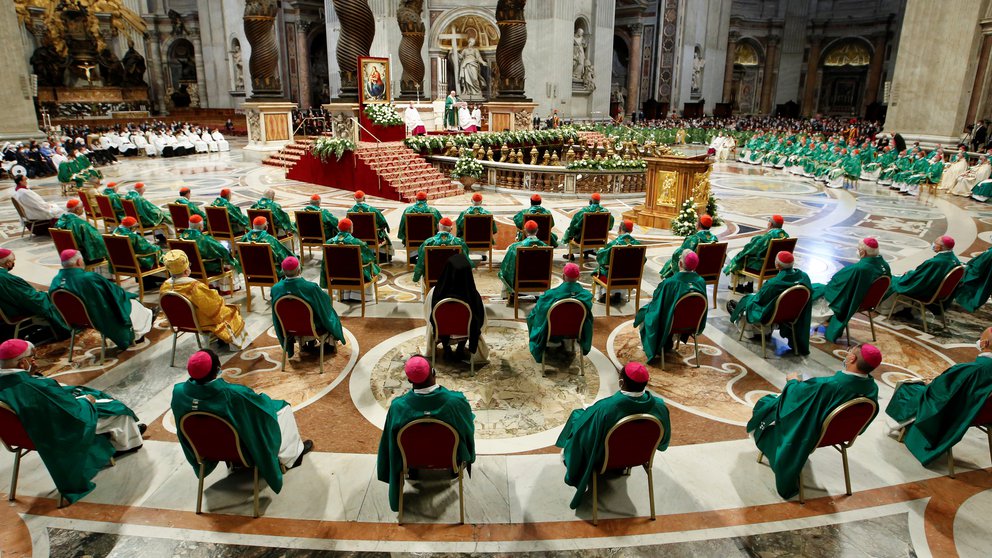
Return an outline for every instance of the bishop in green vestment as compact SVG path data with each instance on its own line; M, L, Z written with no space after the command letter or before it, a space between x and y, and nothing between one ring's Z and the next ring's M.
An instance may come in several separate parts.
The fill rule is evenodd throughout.
M609 213L609 210L600 205L601 197L599 193L594 193L590 196L589 205L578 210L573 216L562 240L567 246L571 240L579 240L581 234L584 220L583 216L587 213ZM614 217L610 214L608 228L611 229L614 227ZM571 246L569 249L571 256Z
M992 293L992 247L967 263L964 275L954 295L956 302L969 312L975 312L988 301Z
M186 205L191 216L194 215L199 215L206 223L207 219L207 216L199 204L191 200L191 190L187 187L182 187L179 192L180 193L180 197L176 199L174 203L184 205Z
M460 213L456 220L456 234L462 238L465 238L465 215L492 215L491 212L482 207L483 198L481 194L475 193L472 197L472 205ZM495 236L498 230L494 217L492 224L492 234ZM483 256L484 261L487 256Z
M739 302L732 300L728 301L728 310L731 315L731 321L738 322L743 316L746 323L755 324L766 322L772 318L779 295L789 288L800 285L812 291L812 287L808 274L798 269L794 269L794 259L791 253L782 251L776 256L777 275L765 282L757 293L744 296ZM780 334L788 341L791 348L801 355L809 355L809 339L812 302L808 300L801 314L792 327L780 327ZM739 326L745 328L745 323Z
M354 195L355 203L349 211L349 213L374 213L378 237L381 247L385 249L386 253L390 255L394 252L388 235L390 228L384 216L380 210L372 206L365 203L365 195L363 191L359 190Z
M125 217L117 228L111 233L116 236L124 236L129 238L140 267L144 270L148 270L156 267L161 264L161 248L150 243L141 235L132 230L138 226L137 220L132 217Z
M543 293L538 299L535 306L527 316L527 322L529 333L529 349L536 362L541 363L545 349L549 343L560 343L563 339L555 337L548 338L548 312L556 302L567 299L573 299L583 304L586 309L585 318L581 326L578 343L583 355L587 355L591 349L593 332L592 294L577 282L580 274L579 267L573 262L565 265L562 284Z
M273 263L280 277L282 277L281 262L291 256L295 257L295 255L281 243L278 239L267 232L267 220L263 217L258 215L252 223L253 228L244 235L239 242L258 243L267 243L271 248Z
M840 405L859 397L865 397L877 403L878 388L870 374L882 361L882 355L875 346L866 344L849 350L844 360L844 369L828 377L816 377L802 381L799 374L790 374L780 395L766 395L756 402L752 416L746 427L747 432L752 434L759 450L766 456L775 475L777 491L782 498L789 499L798 494L802 471L809 456L814 450L819 439L823 422L832 411Z
M474 436L474 416L470 404L461 392L451 391L437 384L435 372L427 359L418 355L410 358L404 365L404 371L413 389L397 397L390 403L378 449L377 479L389 485L389 506L394 511L399 511L399 494L404 490L403 463L396 437L404 426L417 419L428 418L441 421L451 426L458 435L458 446L456 452L456 461L469 467L476 459Z
M83 207L79 199L69 199L66 205L68 211L61 215L53 227L57 229L68 230L72 233L78 248L87 264L106 259L107 257L106 247L98 230L83 217Z
M714 243L718 241L718 237L709 231L714 221L710 215L704 214L699 219L696 232L686 237L680 247L676 249L671 258L661 269L660 274L661 278L664 279L673 275L678 271L678 266L681 256L684 251L695 251L697 246L701 243Z
M90 161L85 155L78 153L74 146L70 146L67 151L67 155L68 159L60 164L58 170L58 178L59 182L64 183L74 182L77 189L83 188L84 184L91 181L98 181L102 177L102 173L93 167Z
M949 450L962 439L973 421L992 393L992 327L983 332L978 342L979 353L974 362L958 364L947 369L928 384L911 382L899 384L884 412L905 428L903 441L908 449L924 466L928 466Z
M516 240L521 241L526 235L524 226L529 219L528 216L532 214L551 215L550 211L542 206L542 200L541 196L537 194L533 194L530 201L531 205L529 208L520 211L513 217L513 221L518 230ZM550 245L554 248L559 247L559 241L557 236L554 232L550 232ZM554 219L552 215L550 225L553 230L554 224Z
M883 276L891 276L889 265L879 254L878 240L869 236L859 242L858 251L859 260L855 263L839 270L827 284L813 284L813 308L825 302L833 313L829 320L825 336L829 341L834 342L842 335L849 320L857 311L874 281Z
M425 259L426 247L431 246L460 246L465 257L469 259L469 250L463 239L453 235L451 232L454 224L449 218L445 217L440 220L439 225L439 231L433 236L425 240L418 249L418 256L413 275L413 281L418 282L423 277L425 266Z
M458 101L455 91L451 91L445 100L444 117L444 124L447 129L457 130L458 124L457 110L455 105Z
M58 339L64 339L71 333L59 312L55 309L46 293L40 292L23 279L11 273L15 263L16 256L10 249L0 248L0 306L5 316L9 319L24 317L38 317L47 321Z
M277 202L274 201L275 193L274 189L268 189L261 198L252 205L250 209L270 210L277 235L288 233L296 233L297 229L290 219L288 215Z
M231 190L226 188L221 190L220 195L210 204L215 207L222 207L226 209L233 235L241 235L248 229L250 224L247 215L236 205L230 201L231 195Z
M197 245L206 273L212 276L220 274L225 266L236 271L236 273L242 273L242 267L240 261L222 244L212 236L203 232L203 220L197 215L192 215L190 219L190 227L180 232L177 237L183 240L194 241Z
M674 317L675 305L678 300L689 293L701 293L704 299L704 311L697 334L701 333L705 327L708 308L706 301L706 281L695 272L699 260L695 252L685 250L682 254L678 273L662 281L655 290L649 303L637 311L633 327L638 327L643 349L649 362L673 347L674 342L670 332Z
M279 343L291 357L294 353L294 345L291 339L287 339L275 311L275 304L278 299L288 295L299 297L309 304L313 312L313 321L319 332L330 332L330 343L331 351L335 350L335 343L340 342L343 346L346 342L340 321L326 290L314 283L303 278L299 260L294 257L289 257L280 264L285 277L274 285L270 291L273 327Z
M527 234L526 238L511 244L507 249L500 266L498 277L502 282L504 286L504 297L509 294L512 294L515 286L516 268L516 258L518 248L536 246L548 246L537 237L538 229L537 223L533 221L528 221L522 225Z
M787 238L790 236L782 228L785 219L780 215L773 215L769 220L769 228L765 233L752 237L742 250L733 256L724 268L723 273L730 276L734 284L732 285L735 289L740 278L740 272L745 269L754 270L760 270L771 240Z
M428 214L433 215L435 228L442 217L441 213L435 208L430 207L427 203L427 197L425 192L421 191L416 193L416 202L403 210L397 235L400 241L405 244L406 238L406 221L405 216L411 214Z
M631 220L624 220L619 227L618 236L607 244L597 252L596 256L598 265L596 274L601 276L604 282L608 274L612 248L616 246L634 246L642 244L630 234L633 230L634 224Z
M664 451L668 447L671 435L671 427L668 410L663 400L646 390L649 379L647 368L642 364L631 361L618 371L619 379L619 391L607 398L599 400L588 408L573 410L555 444L562 449L562 459L566 468L565 483L577 489L570 503L570 509L577 509L587 491L593 475L597 474L603 465L606 435L617 422L630 415L649 414L662 422L663 434L657 446L657 451Z
M894 295L902 295L914 298L928 300L939 288L941 283L950 271L961 264L952 250L955 244L954 238L945 235L934 241L932 248L936 254L915 269L911 270L900 276L894 277L891 285L886 295L886 312L890 309L895 300Z
M335 236L327 240L325 244L332 245L354 245L361 246L361 254L363 269L364 281L370 282L373 276L379 276L381 269L376 259L376 253L367 243L359 239L355 238L352 234L353 223L349 218L343 218L339 223L339 233ZM320 281L321 287L326 288L326 273L322 271Z
M151 227L159 225L163 223L172 224L171 216L153 203L147 200L144 196L145 186L140 182L135 184L133 190L127 193L125 198L133 202L140 218L141 224L145 227Z
M304 211L320 213L325 240L333 237L338 234L338 219L329 210L321 208L321 197L315 194L310 198L310 203L303 208Z
M115 214L118 220L122 220L125 216L120 196L117 191L117 186L116 182L109 182L102 193L103 195L108 197L109 199Z

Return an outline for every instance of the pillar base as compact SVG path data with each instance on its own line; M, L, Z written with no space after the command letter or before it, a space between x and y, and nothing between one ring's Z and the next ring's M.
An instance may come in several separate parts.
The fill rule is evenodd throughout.
M269 154L279 150L294 140L292 112L299 106L295 103L283 101L269 101L257 100L253 100L242 104L246 117L249 142L244 149L248 158L254 159L256 154L260 159Z
M512 131L533 129L533 114L538 104L528 100L524 101L514 101L496 100L484 104L489 112L487 131L501 132L507 129Z

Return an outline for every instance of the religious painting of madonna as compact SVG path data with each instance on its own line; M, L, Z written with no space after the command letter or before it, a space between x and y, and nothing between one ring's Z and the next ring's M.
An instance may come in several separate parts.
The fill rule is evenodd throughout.
M388 58L364 57L359 57L359 77L360 81L359 94L359 104L380 103L390 103L390 85L389 62Z

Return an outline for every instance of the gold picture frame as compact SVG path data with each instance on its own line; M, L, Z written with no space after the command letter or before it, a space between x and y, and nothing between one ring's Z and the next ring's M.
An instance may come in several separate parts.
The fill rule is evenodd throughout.
M387 103L391 102L390 65L388 58L372 57L358 57L359 77L359 104Z

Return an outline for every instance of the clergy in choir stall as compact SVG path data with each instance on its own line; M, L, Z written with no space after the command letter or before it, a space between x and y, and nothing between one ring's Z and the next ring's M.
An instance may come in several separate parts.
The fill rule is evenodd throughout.
M457 432L459 442L455 457L459 464L466 463L469 469L476 459L474 433L474 416L470 404L461 392L448 390L436 383L436 373L426 358L416 355L409 358L404 365L404 373L413 386L411 390L393 400L388 409L378 449L377 470L378 481L389 483L388 497L390 508L395 512L399 510L399 497L404 488L403 469L403 459L397 443L397 436L402 427L416 419L427 418L439 420L449 425Z
M551 211L542 206L542 197L538 194L533 194L530 200L531 206L527 209L521 210L514 216L513 221L518 230L516 240L519 241L524 239L525 235L525 223L529 220L528 215L534 214L551 215ZM552 232L550 234L550 245L556 249L559 245L559 240L556 234ZM554 225L554 219L552 216L551 223L552 229Z
M419 282L424 273L426 247L431 246L460 246L463 254L467 259L469 256L469 250L463 239L453 235L452 231L454 224L450 218L444 217L438 222L438 232L433 236L425 240L418 249L418 255L416 264L413 275L413 282Z
M623 220L618 227L618 236L607 244L596 253L598 267L595 273L605 282L609 271L609 266L612 249L616 246L627 246L638 245L642 244L631 235L634 227L633 221L629 220ZM615 289L610 293L611 303L620 302L623 290L621 289ZM605 289L600 298L600 303L605 302L606 294Z
M663 434L656 451L667 450L671 436L671 426L668 409L662 399L648 391L649 372L642 363L630 362L618 370L618 391L611 396L600 400L586 408L573 410L555 444L562 449L561 456L566 469L564 483L577 489L569 505L571 509L578 509L593 477L602 466L606 435L620 420L630 415L648 414L659 420L663 428Z
M574 261L573 249L569 244L572 239L578 240L581 234L583 221L583 215L587 213L604 212L609 213L609 210L600 205L601 197L600 193L593 193L590 197L588 206L580 209L573 216L562 240L565 245L569 246L569 252L563 258ZM611 229L614 227L614 217L610 214L608 228ZM583 257L596 254L591 249L583 253Z
M47 220L53 223L62 213L62 209L56 204L48 203L38 194L29 188L27 175L16 175L14 178L14 191L11 197L20 204L25 216L28 220L39 221Z
M834 274L827 284L813 284L813 295L812 320L826 325L825 337L831 342L835 342L844 332L849 320L856 313L873 282L881 276L891 276L890 266L879 253L878 240L870 236L860 241L857 249L858 261L842 268Z
M274 189L268 189L259 200L254 203L249 209L269 210L271 212L277 236L281 236L290 233L296 233L296 226L292 223L288 214L282 209L281 205L274 201L275 193Z
M502 297L508 299L511 303L515 294L513 290L515 285L516 261L517 249L521 247L544 246L548 246L537 237L538 231L538 224L534 221L530 220L523 224L523 230L526 234L525 238L511 244L507 249L502 260L498 276L503 285Z
M58 339L68 338L71 332L59 312L55 309L46 293L37 290L22 278L11 273L15 265L16 256L13 251L5 248L0 248L0 308L8 319L23 317L30 317L39 318L47 322Z
M425 357L432 357L438 346L431 344L434 340L432 313L435 306L442 301L449 298L458 300L468 305L471 312L471 320L468 337L460 340L454 352L451 348L451 337L443 336L436 340L444 349L444 360L448 362L457 361L469 362L470 358L476 365L488 362L489 348L481 334L488 322L485 307L477 288L472 271L472 265L468 258L462 255L455 255L449 258L436 285L427 292L424 303L424 318L426 322L425 341ZM469 350L466 354L466 344Z
M788 288L801 284L812 291L810 279L806 273L794 267L794 258L793 253L782 251L776 255L775 261L778 274L764 283L757 293L746 295L738 301L728 300L727 308L731 315L731 321L737 323L739 327L746 327L741 320L745 315L749 324L757 324L769 320L774 313L778 297ZM781 335L789 342L789 346L801 355L808 355L812 303L808 301L794 325L795 338L792 338L793 328L780 328Z
M354 195L355 203L347 212L354 213L374 213L381 254L380 262L387 261L391 261L394 250L388 235L390 228L384 216L380 210L372 206L365 203L365 193L361 190L357 190Z
M755 405L752 416L746 427L747 432L752 434L759 451L766 456L775 475L777 492L784 499L792 498L798 493L803 467L818 443L823 423L835 408L848 401L861 397L877 402L878 387L870 374L882 363L882 354L875 345L864 344L848 350L843 362L844 368L831 376L804 379L799 373L790 373L780 395L764 395Z
M334 245L354 245L361 246L361 255L363 267L363 275L366 283L370 283L373 276L378 276L381 270L376 258L375 251L365 242L352 236L353 223L350 219L344 218L338 223L339 233L335 236L327 240L325 244ZM358 291L341 291L341 302L351 299L360 302L362 294ZM327 288L326 271L322 270L320 278L320 287ZM373 288L370 284L369 288Z
M230 200L232 194L230 189L225 188L221 190L220 195L210 204L215 207L222 207L227 210L229 222L234 235L243 235L248 229L250 224L247 216L238 206L233 204Z
M0 400L14 411L55 484L60 496L71 504L86 496L96 487L92 480L102 469L111 465L111 458L124 456L141 448L145 425L140 423L132 410L109 395L91 388L62 385L53 379L32 375L31 370L36 357L34 345L24 340L12 339L0 343Z
M266 243L270 245L274 265L280 277L282 276L281 267L281 263L284 259L295 255L281 243L278 239L267 232L267 220L261 216L257 216L252 223L252 230L248 231L239 241L253 243Z
M405 208L400 218L400 223L397 236L401 242L405 244L406 238L406 223L405 216L409 214L428 214L433 215L435 227L442 218L441 213L435 208L429 206L427 202L427 193L419 190L416 194L416 199L415 203Z
M321 217L325 240L333 237L338 234L338 219L329 210L321 208L321 197L316 194L311 196L309 204L304 206L303 210L309 212L316 212L320 213Z
M899 382L885 410L886 414L898 423L894 430L901 430L901 440L922 465L928 466L958 443L964 436L992 393L992 328L986 328L977 342L978 354L974 361L953 365L926 384L922 380Z
M981 202L988 202L991 197L992 199L992 179L987 179L982 181L972 188L970 195L971 198Z
M78 148L70 145L67 149L67 160L61 163L58 168L58 179L60 183L67 183L74 182L77 189L81 189L88 183L97 185L102 177L102 173L93 167L90 161L84 154L80 153Z
M444 125L447 130L457 130L458 122L457 106L455 105L459 102L456 93L453 89L446 98L444 110Z
M965 149L962 145L954 155L951 163L942 174L938 188L938 190L949 191L956 185L958 179L968 171L969 167Z
M209 349L195 352L187 361L188 380L174 385L171 406L176 425L181 424L182 418L191 412L198 411L215 414L230 423L238 433L242 446L246 451L246 458L257 467L260 475L274 492L279 493L283 485L283 470L301 466L304 456L314 448L312 440L302 441L292 407L285 401L272 399L264 393L257 393L247 386L226 382L221 376L222 372L218 356ZM184 436L179 436L179 442L188 463L199 473L200 468L195 453ZM208 475L216 468L217 462L205 463L204 474Z
M465 236L465 215L493 215L490 211L486 210L482 205L483 201L483 197L479 192L472 195L472 205L461 212L456 220L456 234L463 239ZM492 232L495 243L495 236L498 232L498 228L494 217L492 224ZM484 253L481 260L486 261L487 257Z
M892 308L896 294L922 299L929 299L939 288L942 281L950 271L961 263L953 251L955 241L952 237L944 235L934 241L931 247L935 255L915 268L900 276L894 277L884 300L879 306L879 313L888 313ZM908 306L895 313L912 319L912 309Z
M67 248L60 253L62 269L54 276L49 288L49 293L57 289L63 289L75 295L81 299L87 310L95 328L123 350L134 344L141 343L153 326L154 313L139 302L137 294L125 290L110 280L97 273L85 271L85 265L81 252Z
M148 270L160 265L162 252L161 248L150 243L140 234L134 230L138 227L137 220L132 217L125 217L117 228L111 233L116 236L123 236L129 238L133 249L142 270Z
M122 220L125 216L122 203L121 202L121 197L117 190L117 182L109 182L104 189L102 193L103 195L108 197L118 220Z
M71 232L86 264L90 264L107 258L107 251L101 235L97 229L84 218L84 209L79 199L69 199L66 203L66 212L62 214L53 227L57 229L66 230Z
M147 227L153 227L165 223L171 225L172 223L171 216L160 208L145 198L145 186L143 182L139 182L134 185L132 190L126 194L125 198L133 202L140 218L142 226Z
M744 248L733 257L724 267L723 273L730 276L733 290L738 293L743 294L753 292L752 283L740 284L741 273L744 269L759 270L762 265L770 242L775 239L789 238L789 236L782 228L785 219L780 215L774 215L769 219L767 231L751 238Z
M992 174L992 165L987 154L983 154L979 158L978 164L970 168L960 176L951 186L950 193L960 196L970 196L976 185L988 179Z
M206 273L211 276L217 275L226 270L233 269L238 274L242 273L241 263L229 250L226 246L209 234L203 232L204 221L199 215L192 215L189 220L189 228L182 230L177 237L182 240L194 241L198 248Z
M967 311L974 313L987 302L992 294L992 247L978 256L971 259L966 265L965 273L954 294L955 301Z
M564 266L562 284L545 292L538 298L535 306L527 316L527 322L529 333L529 349L537 364L542 362L544 351L546 347L565 349L565 345L562 339L554 337L548 340L548 313L553 304L561 300L574 299L582 303L586 309L585 319L582 325L581 332L578 343L583 355L588 355L592 345L593 329L592 294L579 283L580 267L572 262Z
M415 106L414 102L411 101L405 111L403 117L408 135L414 136L418 136L426 134L426 128L421 116Z
M638 328L643 350L649 363L664 352L670 352L674 346L674 337L670 332L674 317L675 305L678 300L689 293L699 293L706 297L706 281L695 272L699 262L698 255L692 251L684 251L680 257L679 272L661 282L656 288L649 303L637 311L633 327ZM704 312L697 335L705 328L708 306L704 304Z
M186 205L189 211L190 215L198 215L206 221L207 217L205 213L198 203L191 200L191 188L183 186L179 191L180 197L176 199L174 203L179 204Z
M695 251L698 245L702 243L706 244L710 243L714 243L718 241L718 237L709 231L714 223L712 218L709 214L704 214L698 218L697 231L684 239L682 245L676 249L671 258L661 269L660 274L661 278L664 279L673 275L677 272L681 255L685 250Z
M220 294L200 281L190 277L190 267L187 255L182 250L170 250L163 255L163 262L171 276L160 286L160 294L175 292L187 299L193 306L199 326L210 331L225 347L229 345L241 350L248 346L250 340L245 329L245 324L237 305L227 305Z
M284 276L270 291L272 311L271 315L274 331L281 347L292 357L295 352L295 337L286 336L281 327L275 309L275 302L284 296L291 295L303 299L313 310L313 322L319 332L326 332L330 334L324 348L328 351L335 354L337 341L345 346L346 342L340 321L326 290L314 283L303 278L301 263L296 257L288 257L280 264ZM320 347L312 340L301 344L301 350L309 353L318 352Z

